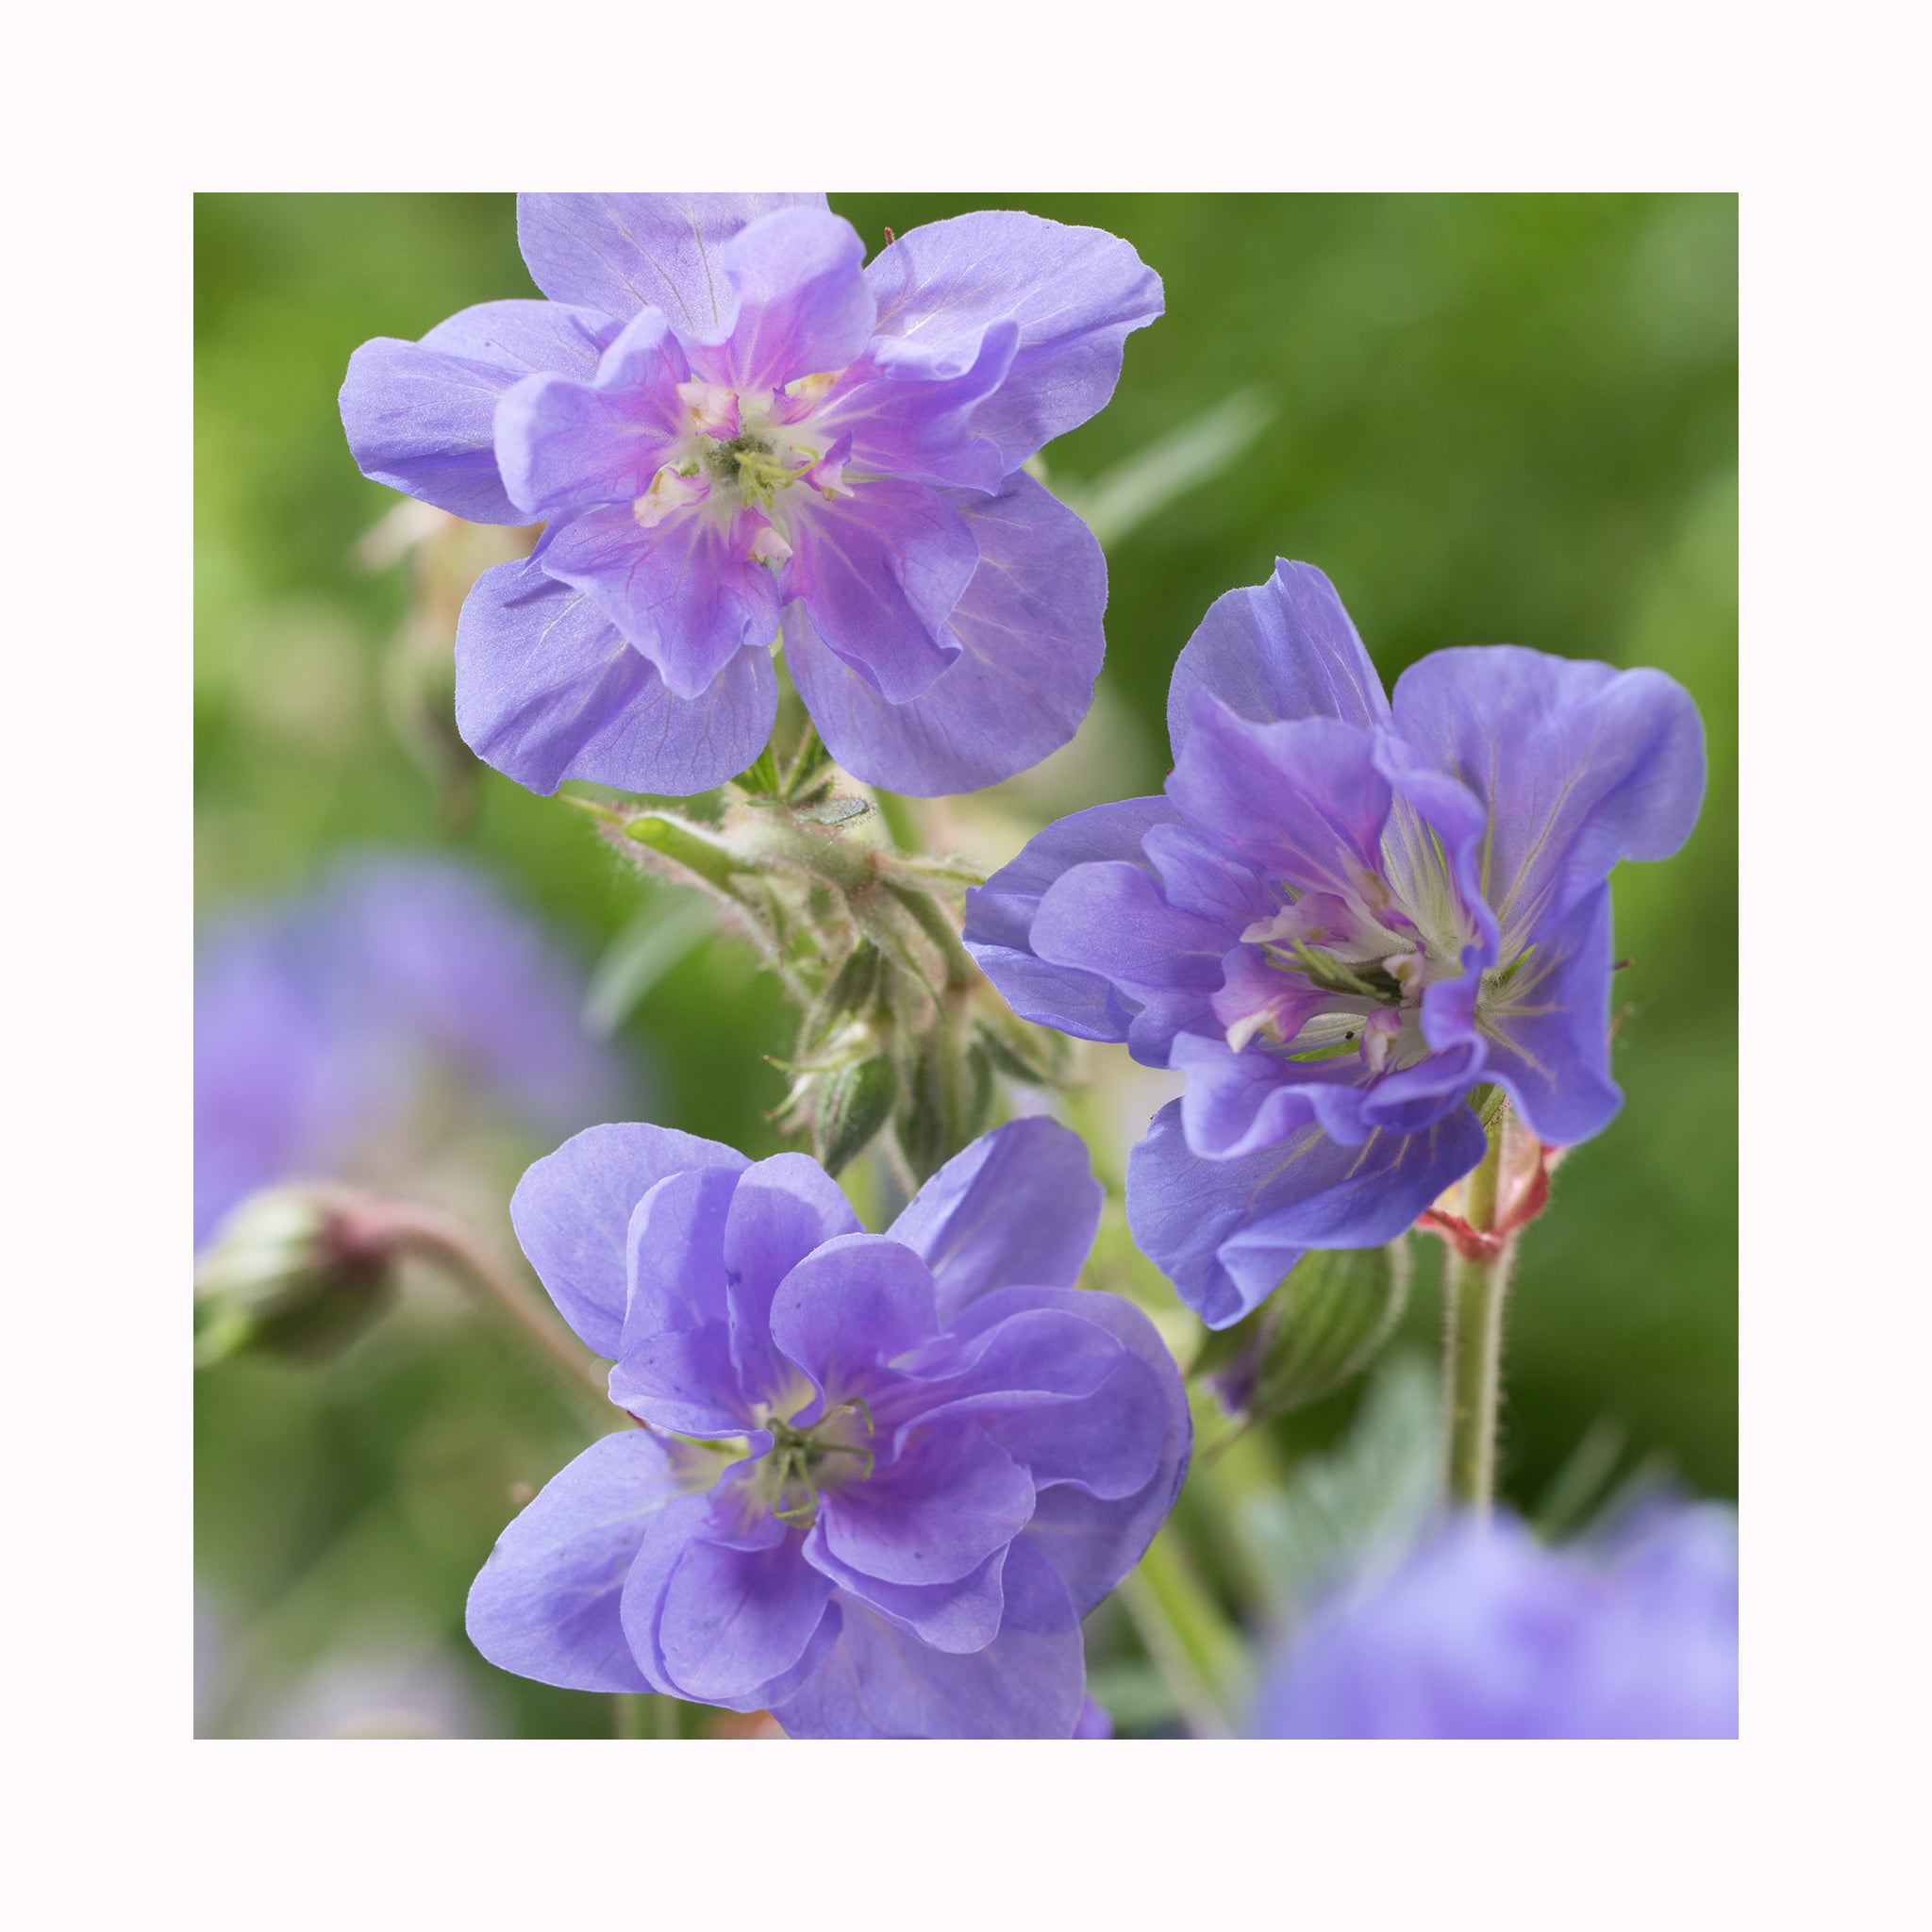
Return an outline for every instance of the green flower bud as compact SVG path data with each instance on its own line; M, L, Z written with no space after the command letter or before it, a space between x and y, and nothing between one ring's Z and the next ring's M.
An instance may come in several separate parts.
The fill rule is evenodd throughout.
M1291 1270L1267 1301L1232 1327L1210 1334L1191 1367L1229 1414L1258 1421L1305 1407L1336 1390L1365 1367L1389 1338L1407 1303L1410 1267L1405 1238L1381 1248L1310 1252Z
M815 1156L827 1173L835 1175L870 1144L891 1117L898 1099L899 1078L890 1057L879 1056L821 1076L815 1099L812 1124Z
M318 1190L276 1189L251 1196L225 1222L195 1276L195 1360L200 1367L246 1351L296 1358L319 1357L339 1350L373 1322L394 1299L394 1253L379 1224L355 1207L353 1198Z
M894 1126L898 1143L915 1175L923 1181L984 1131L990 1117L993 1091L991 1060L981 1041L943 1017L916 1041L910 1080Z

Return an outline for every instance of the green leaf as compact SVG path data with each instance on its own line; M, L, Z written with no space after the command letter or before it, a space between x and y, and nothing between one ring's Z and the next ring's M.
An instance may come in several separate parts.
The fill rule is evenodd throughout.
M709 903L697 894L654 889L645 904L610 942L593 969L582 1007L585 1024L596 1037L609 1038L655 985L710 933L714 915Z
M1264 1583L1270 1614L1279 1619L1301 1613L1336 1579L1374 1561L1394 1558L1412 1542L1441 1501L1442 1487L1442 1432L1438 1373L1422 1357L1402 1354L1390 1357L1372 1377L1346 1442L1326 1457L1300 1465L1286 1489L1258 1489L1239 1498L1231 1513L1236 1536L1253 1572Z
M741 790L753 796L772 796L779 792L780 780L772 746L768 743L754 763L731 781Z

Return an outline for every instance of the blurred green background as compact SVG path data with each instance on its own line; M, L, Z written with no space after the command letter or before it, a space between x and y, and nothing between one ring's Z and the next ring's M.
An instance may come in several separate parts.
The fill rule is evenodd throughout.
M869 242L977 207L1013 207L1124 235L1165 279L1167 316L1132 339L1113 405L1046 452L1050 484L1079 504L1122 503L1138 454L1205 417L1230 455L1111 542L1104 710L1063 786L1008 787L1010 841L1071 805L1158 789L1165 768L1164 699L1171 662L1216 594L1265 579L1277 554L1317 562L1336 582L1386 680L1434 647L1497 641L1669 671L1697 697L1709 736L1711 783L1701 826L1677 860L1618 873L1623 1116L1564 1164L1552 1210L1526 1238L1508 1336L1505 1488L1530 1505L1591 1431L1707 1494L1736 1493L1736 201L1728 196L832 196ZM509 196L214 196L196 205L197 882L201 918L305 886L345 848L434 848L449 835L434 784L396 733L395 640L409 612L408 572L358 563L358 543L399 499L360 478L343 442L334 400L351 350L372 335L414 337L466 304L535 292L518 256ZM527 1734L608 1734L607 1701L504 1678L467 1654L461 1597L523 1484L539 1485L583 1442L582 1424L515 1350L428 1283L390 1321L321 1370L235 1363L199 1376L196 1537L208 1730L271 1729L317 1672L426 1668L468 1712L444 1726ZM742 953L703 942L652 986L621 1032L640 1113L758 1152L770 1150L788 1017ZM592 959L638 911L639 893L570 810L485 772L464 846ZM534 1147L502 1132L476 1141L461 1198L507 1245L502 1202ZM1424 1243L1407 1330L1434 1344L1436 1249ZM1297 1421L1281 1444L1321 1441L1346 1424L1354 1393ZM1092 1647L1131 1663L1132 1635L1105 1624Z

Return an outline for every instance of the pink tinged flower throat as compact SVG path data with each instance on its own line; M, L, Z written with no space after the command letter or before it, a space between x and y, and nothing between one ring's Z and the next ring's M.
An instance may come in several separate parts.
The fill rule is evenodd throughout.
M735 519L740 510L751 513L734 525L733 543L743 542L746 560L780 570L791 557L789 493L799 484L828 503L855 494L844 472L851 454L851 435L832 433L813 420L843 372L827 372L798 379L780 391L742 391L697 376L675 386L686 426L673 460L664 464L631 508L639 526L652 528L681 510L710 504L718 516Z

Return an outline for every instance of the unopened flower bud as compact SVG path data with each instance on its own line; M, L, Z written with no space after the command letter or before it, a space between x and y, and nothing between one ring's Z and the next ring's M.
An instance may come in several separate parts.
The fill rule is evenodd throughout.
M1258 1421L1306 1407L1337 1389L1366 1366L1390 1336L1407 1302L1409 1264L1405 1243L1399 1241L1382 1248L1308 1252L1266 1301L1232 1327L1209 1334L1192 1367L1229 1415Z
M816 1099L813 1122L814 1152L828 1174L836 1174L869 1145L891 1115L898 1097L899 1080L890 1057L879 1056L823 1075Z
M980 1040L943 1019L921 1038L908 1089L899 1110L895 1129L899 1144L915 1174L924 1180L984 1131L992 1101L992 1064Z
M265 1191L249 1198L223 1224L197 1274L195 1288L196 1362L204 1366L247 1350L298 1358L323 1356L340 1349L376 1318L394 1297L393 1248L381 1225L349 1195L293 1188Z

